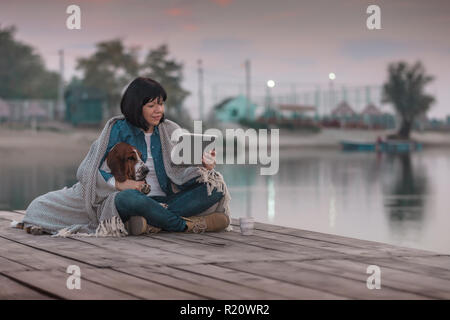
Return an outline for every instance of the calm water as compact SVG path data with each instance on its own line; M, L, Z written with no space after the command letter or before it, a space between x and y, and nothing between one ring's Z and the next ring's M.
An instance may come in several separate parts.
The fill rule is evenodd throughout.
M348 153L332 150L299 149L281 152L279 173L274 176L260 176L258 166L223 165L217 167L224 175L232 195L231 209L233 217L252 215L256 221L383 242L445 253L450 253L450 197L448 191L450 187L450 150L442 149L427 150L417 153L392 156L369 153ZM38 195L75 184L76 170L84 154L73 156L71 161L52 163L45 161L0 161L0 210L23 209ZM22 160L27 155L20 154Z

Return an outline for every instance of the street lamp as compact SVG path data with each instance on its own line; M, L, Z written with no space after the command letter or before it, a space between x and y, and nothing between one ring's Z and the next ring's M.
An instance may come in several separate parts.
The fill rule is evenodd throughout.
M267 116L271 107L271 88L274 88L275 86L275 81L273 80L268 80L266 84L266 96L267 94L266 100L267 98L266 107L266 114Z
M333 82L336 78L336 77L335 73L331 72L328 76L330 81L329 82L330 99L329 97L330 105L330 114L331 112L331 111L334 107L334 93Z
M275 86L275 81L271 80L268 80L267 83L267 87L272 88Z

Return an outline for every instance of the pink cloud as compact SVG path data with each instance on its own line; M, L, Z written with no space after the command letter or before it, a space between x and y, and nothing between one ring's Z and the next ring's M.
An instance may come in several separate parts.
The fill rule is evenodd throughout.
M281 12L276 12L265 15L261 17L262 20L267 21L271 21L273 22L283 20L289 18L298 16L298 13L293 11L283 11Z
M166 14L173 17L178 17L189 16L191 13L189 9L182 8L178 7L173 7L173 8L166 10Z
M232 0L210 0L216 4L221 5L219 6L225 7L229 5L234 1Z
M187 24L183 25L183 28L184 30L193 32L198 30L198 26L194 24Z

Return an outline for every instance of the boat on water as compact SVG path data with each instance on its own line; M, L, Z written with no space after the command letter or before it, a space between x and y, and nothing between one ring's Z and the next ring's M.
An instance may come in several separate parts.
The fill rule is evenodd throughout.
M343 150L348 151L366 151L389 152L403 152L418 151L422 149L422 144L416 141L394 140L385 140L387 141L375 142L367 142L345 141L340 141Z

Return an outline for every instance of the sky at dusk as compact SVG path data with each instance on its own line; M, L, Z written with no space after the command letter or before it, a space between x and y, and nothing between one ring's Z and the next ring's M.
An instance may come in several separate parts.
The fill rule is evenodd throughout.
M300 89L316 83L327 87L329 71L336 74L335 86L381 85L387 77L387 63L402 60L413 62L420 59L424 64L428 72L437 78L428 91L436 96L437 101L428 115L442 117L450 114L450 1L440 0L421 1L415 0L368 1L362 0L316 0L312 1L290 0L269 1L265 0L168 0L162 1L140 0L41 0L22 0L10 1L0 0L0 22L2 26L16 25L17 29L16 38L34 46L44 59L49 69L58 70L58 49L65 49L65 79L69 80L75 72L76 59L93 53L98 42L121 37L127 46L140 46L142 56L149 50L167 42L172 57L184 64L184 87L192 93L185 103L195 117L198 113L197 60L201 57L204 67L205 95L205 106L208 110L214 101L213 84L217 85L215 95L220 97L237 92L239 85L245 82L243 62L247 59L251 59L252 69L253 95L264 94L264 83L271 78L278 83L273 90L274 95L283 93L295 82ZM81 7L81 30L67 30L66 25L66 7L72 3ZM381 7L381 30L368 30L366 26L366 9L372 3Z

